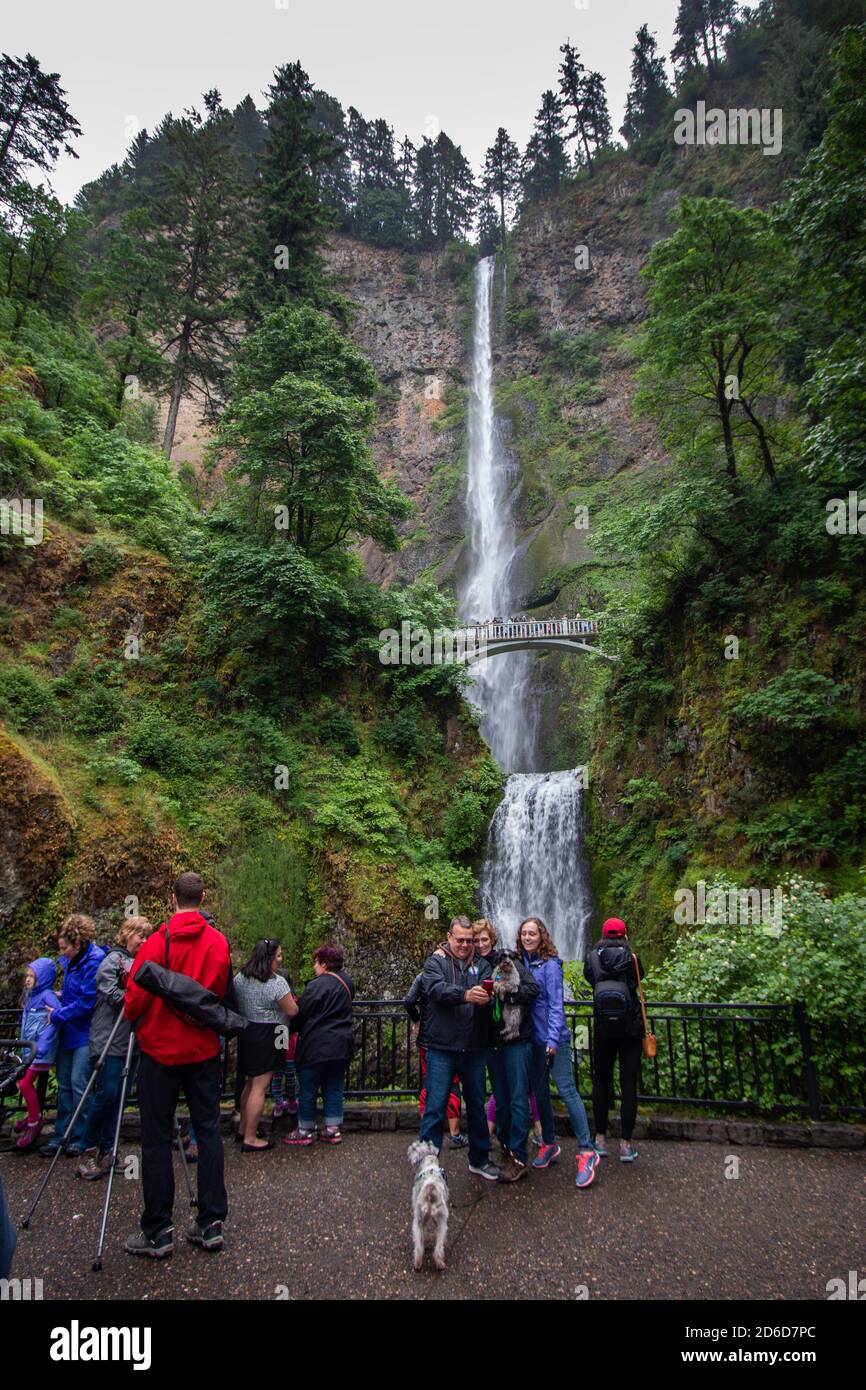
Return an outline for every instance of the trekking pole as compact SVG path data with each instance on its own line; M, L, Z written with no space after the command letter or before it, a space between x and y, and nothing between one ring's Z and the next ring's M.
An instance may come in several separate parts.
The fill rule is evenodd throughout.
M26 1216L21 1223L21 1229L27 1229L51 1177L59 1157L66 1152L70 1135L95 1083L97 1077L104 1064L110 1046L123 1019L123 1010L121 1009L115 1021L110 1034L92 1071L85 1088L71 1118L47 1172L38 1189L33 1202Z
M174 1122L178 1148L180 1156L189 1198L189 1206L194 1209L197 1205L197 1200L193 1193L188 1163L180 1130L180 1125L176 1115Z
M104 1249L110 1203L115 1173L124 1110L132 1061L132 1055L135 1044L135 1033L131 1029L121 1079L121 1084L110 1165L108 1172L108 1179L96 1255L92 1265L92 1272L99 1272L102 1268L102 1257Z

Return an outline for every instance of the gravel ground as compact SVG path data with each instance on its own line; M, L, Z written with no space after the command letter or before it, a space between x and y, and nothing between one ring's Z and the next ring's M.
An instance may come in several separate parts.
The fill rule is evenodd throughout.
M596 1184L584 1192L575 1189L575 1141L565 1140L560 1162L509 1188L469 1174L465 1150L443 1153L452 1202L445 1273L412 1272L409 1230L411 1174L405 1152L411 1136L399 1133L347 1134L341 1147L277 1148L261 1155L243 1155L234 1144L226 1143L226 1175L230 1204L224 1251L210 1255L180 1240L173 1258L163 1262L136 1259L123 1253L123 1239L138 1227L141 1183L117 1175L103 1269L91 1272L105 1186L76 1179L74 1160L61 1160L29 1230L20 1232L14 1275L44 1279L44 1299L278 1299L370 1299L588 1298L599 1299L826 1299L828 1279L865 1273L866 1183L863 1152L753 1147L738 1150L739 1178L727 1178L731 1158L722 1144L644 1141L632 1166L604 1158ZM37 1157L1 1156L0 1163L13 1220L20 1223L47 1163ZM189 1208L177 1159L176 1223L185 1228Z

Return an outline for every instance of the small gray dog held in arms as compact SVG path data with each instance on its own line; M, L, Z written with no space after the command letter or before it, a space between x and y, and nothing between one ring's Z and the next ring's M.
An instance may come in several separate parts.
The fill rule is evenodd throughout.
M503 1022L502 1039L507 1042L518 1039L521 1019L521 1005L506 1002L506 996L516 991L520 986L520 977L515 962L508 956L503 956L493 972L494 992L500 1002Z
M441 1272L445 1267L444 1255L449 1212L447 1183L434 1145L429 1142L414 1141L408 1148L408 1160L416 1170L412 1194L412 1229L414 1270L418 1271L422 1268L425 1248L432 1245L432 1258L435 1269Z

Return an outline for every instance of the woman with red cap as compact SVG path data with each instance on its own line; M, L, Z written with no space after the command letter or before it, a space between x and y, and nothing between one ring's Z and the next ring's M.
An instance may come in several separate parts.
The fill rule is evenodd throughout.
M625 923L619 918L610 918L603 923L601 941L587 953L583 974L594 989L594 1053L593 1108L596 1131L596 1151L601 1156L607 1156L606 1137L609 1111L612 1097L614 1064L619 1058L621 1102L621 1136L619 1157L622 1162L632 1162L638 1155L631 1142L637 1111L637 1088L643 1037L645 1031L638 993L638 971L643 974L641 963L631 949Z

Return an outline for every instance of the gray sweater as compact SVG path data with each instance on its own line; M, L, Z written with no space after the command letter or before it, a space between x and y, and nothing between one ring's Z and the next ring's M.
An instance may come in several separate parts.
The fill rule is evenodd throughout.
M100 963L95 977L96 1001L89 1032L89 1050L92 1058L98 1059L119 1014L123 1010L125 991L125 977L135 958L121 946L115 946ZM131 1026L124 1019L118 1028L107 1056L125 1056Z

